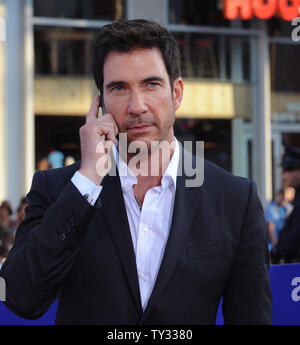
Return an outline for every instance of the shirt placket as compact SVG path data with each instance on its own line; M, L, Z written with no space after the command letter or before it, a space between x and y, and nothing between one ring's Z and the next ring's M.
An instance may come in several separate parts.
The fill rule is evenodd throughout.
M154 239L155 234L152 228L153 209L156 203L155 200L155 193L153 193L153 190L149 190L146 194L143 204L138 230L137 244L136 255L136 259L139 281L142 303L144 308L147 299L150 292L150 288L152 285L152 277L150 263L151 249L153 245Z

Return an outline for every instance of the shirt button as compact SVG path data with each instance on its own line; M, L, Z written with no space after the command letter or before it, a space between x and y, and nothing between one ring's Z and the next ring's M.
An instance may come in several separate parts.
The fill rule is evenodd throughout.
M142 277L142 280L145 276L143 272L142 271L139 275L141 279Z
M148 231L148 227L146 226L142 226L142 231L147 232Z

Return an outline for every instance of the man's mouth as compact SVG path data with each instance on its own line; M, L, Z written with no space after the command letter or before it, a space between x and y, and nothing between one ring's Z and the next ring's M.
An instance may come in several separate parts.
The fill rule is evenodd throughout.
M129 126L127 130L129 132L133 133L137 133L142 132L148 129L153 125L151 124L134 124L136 125Z

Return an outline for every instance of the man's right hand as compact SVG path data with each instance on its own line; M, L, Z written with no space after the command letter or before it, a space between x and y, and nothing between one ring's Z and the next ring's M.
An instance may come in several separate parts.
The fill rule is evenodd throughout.
M106 166L97 165L98 160L105 161L105 155L107 158L116 139L116 135L120 132L112 114L105 114L105 116L98 117L98 113L100 104L100 96L97 95L94 100L90 109L86 117L86 124L80 128L81 154L81 166L79 172L88 178L96 184L99 185L102 181L107 172ZM103 142L102 136L106 136ZM96 152L96 148L97 150L99 153Z

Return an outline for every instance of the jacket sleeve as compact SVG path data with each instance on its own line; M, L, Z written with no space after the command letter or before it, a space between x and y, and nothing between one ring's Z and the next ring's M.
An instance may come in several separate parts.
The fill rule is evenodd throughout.
M267 232L264 214L256 189L255 183L251 181L249 192L248 202L240 234L239 242L230 276L227 283L223 298L223 306L224 324L272 324L272 300L269 275L269 256L267 242Z
M0 275L4 278L6 285L6 300L4 304L15 313L21 317L31 319L39 318L45 313L57 297L63 280L71 269L87 226L96 209L88 204L70 180L65 186L55 201L49 192L47 185L47 174L43 171L37 171L34 176L31 189L27 196L28 205L26 209L26 215L24 220L20 225L17 231L15 243L1 269Z

